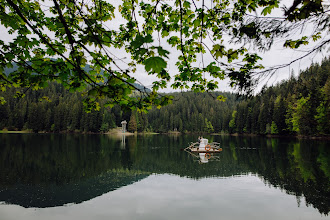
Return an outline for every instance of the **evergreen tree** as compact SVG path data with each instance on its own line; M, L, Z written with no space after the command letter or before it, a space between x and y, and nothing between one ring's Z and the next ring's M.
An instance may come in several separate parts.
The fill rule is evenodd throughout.
M233 110L232 117L229 123L230 133L234 133L236 130L236 117L237 111L235 110L234 112Z
M130 119L128 123L128 131L131 132L136 132L137 130L137 126L136 117L134 112L132 112Z
M274 122L277 128L278 133L282 134L283 133L285 132L286 128L285 117L286 111L286 107L283 99L281 95L279 95L276 99L274 105L273 117L271 118L273 119L272 123L273 125L273 121Z
M42 109L42 108L35 103L32 103L29 108L28 117L28 127L32 129L35 132L41 131L43 130L44 116Z
M322 100L316 110L317 114L316 113L315 118L317 122L317 129L320 134L330 134L330 78L329 76L325 85L321 90L322 98Z
M271 134L278 134L278 128L275 122L273 121L272 120L271 129Z

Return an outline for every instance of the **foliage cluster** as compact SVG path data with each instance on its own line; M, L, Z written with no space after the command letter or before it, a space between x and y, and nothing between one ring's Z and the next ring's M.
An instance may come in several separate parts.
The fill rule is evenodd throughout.
M71 91L79 91L88 90L84 99L85 108L89 111L100 108L99 98L108 98L104 105L111 106L117 104L126 109L138 109L145 112L153 106L164 106L171 102L172 96L158 94L158 89L170 86L176 89L188 89L198 92L213 91L218 88L218 81L228 77L231 86L238 88L241 92L250 92L256 82L263 74L272 73L282 66L262 70L263 66L258 62L263 58L257 53L248 49L252 46L260 51L268 50L279 37L286 40L283 46L296 49L313 41L318 42L296 61L327 46L330 41L327 37L322 38L322 33L329 31L329 16L326 5L322 0L312 1L295 0L291 6L285 8L281 17L267 17L273 10L281 8L279 0L265 0L207 1L181 0L167 1L153 0L149 1L131 0L114 1L96 0L89 1L61 0L44 1L34 0L0 0L0 18L1 26L7 33L4 38L0 38L0 87L3 91L8 87L31 88L36 90L47 87L48 81L56 81ZM145 68L145 75L155 75L150 94L134 85L137 80L135 73L139 65ZM313 31L295 39L295 32L305 30L306 25L311 25ZM12 67L12 61L19 67L8 75L4 74L4 69ZM168 64L170 60L175 63L176 71L169 73ZM139 91L141 96L132 96L133 91ZM84 67L88 64L92 67L88 72ZM0 97L0 102L5 102L4 97ZM122 59L127 55L127 60Z

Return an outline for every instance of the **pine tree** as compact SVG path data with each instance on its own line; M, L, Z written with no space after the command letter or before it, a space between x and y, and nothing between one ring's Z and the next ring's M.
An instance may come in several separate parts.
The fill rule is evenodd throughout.
M229 132L232 133L236 132L236 117L237 111L235 111L237 110L233 111L231 120L230 120L229 124L229 128L230 128Z
M274 109L272 119L273 117L273 122L276 124L278 133L280 134L284 133L286 129L285 116L286 112L286 108L285 103L281 95L279 95L276 99L274 105Z
M131 132L136 132L137 130L137 126L136 117L134 112L132 112L130 119L130 121L128 123L128 131Z
M278 134L278 128L275 122L273 121L272 120L271 129L271 134Z
M30 106L28 116L28 124L29 128L36 132L43 130L43 126L44 120L42 110L36 103L32 103Z

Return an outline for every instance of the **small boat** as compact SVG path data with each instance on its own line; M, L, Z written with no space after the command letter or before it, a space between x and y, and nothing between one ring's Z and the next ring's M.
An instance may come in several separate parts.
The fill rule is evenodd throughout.
M201 138L199 142L191 143L188 147L183 150L188 151L196 153L218 153L222 151L222 148L220 147L220 143L215 142L209 143L208 144L208 139Z

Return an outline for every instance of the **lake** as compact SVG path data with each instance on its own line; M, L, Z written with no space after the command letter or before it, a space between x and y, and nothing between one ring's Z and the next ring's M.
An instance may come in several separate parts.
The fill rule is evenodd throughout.
M210 141L220 142L223 151L202 162L198 155L194 156L182 150L192 142L196 142L199 135L156 135L122 136L63 134L0 134L0 220L18 219L31 220L69 219L73 220L102 219L169 219L192 220L196 219L254 220L258 219L277 220L329 219L330 203L330 142L314 140L278 139L274 138L252 137L206 136Z

